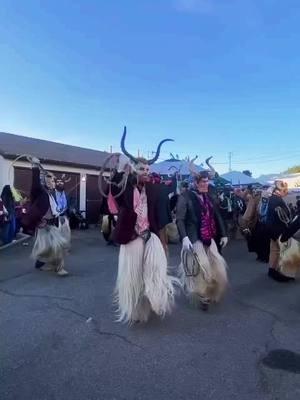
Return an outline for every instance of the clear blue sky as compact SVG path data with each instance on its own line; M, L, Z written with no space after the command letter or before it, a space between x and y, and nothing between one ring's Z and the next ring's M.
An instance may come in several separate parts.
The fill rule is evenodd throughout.
M213 154L219 172L226 172L228 168L228 152L233 151L233 169L250 169L256 174L281 171L300 162L300 0L292 0L102 0L60 1L56 0L32 1L1 0L0 12L0 130L89 147L108 150L110 145L117 151L124 123L128 126L128 148L134 152L139 148L146 156L161 138L172 137L176 142L164 146L162 158L168 157L169 151L184 156L198 154L201 159Z

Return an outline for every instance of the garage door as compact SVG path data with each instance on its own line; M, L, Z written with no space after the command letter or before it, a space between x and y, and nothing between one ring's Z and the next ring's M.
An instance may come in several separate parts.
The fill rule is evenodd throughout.
M65 183L65 191L67 195L69 205L71 205L77 208L79 207L80 185L80 174L74 173L70 173L63 171L51 171L57 178L61 178L62 174L66 174L66 178L71 180ZM29 197L30 195L32 180L32 172L30 168L18 167L14 167L14 184L15 188L21 192L23 196Z
M88 222L92 224L98 224L100 219L101 208L102 202L102 197L100 194L98 187L98 176L94 175L87 175L86 186L86 209Z

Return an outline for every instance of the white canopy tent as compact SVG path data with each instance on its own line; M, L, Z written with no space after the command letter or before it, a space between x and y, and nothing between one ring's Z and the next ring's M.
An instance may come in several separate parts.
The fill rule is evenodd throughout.
M237 171L231 171L220 176L230 182L232 186L239 186L256 185L261 184L258 180L251 177L241 172Z
M161 175L171 175L175 172L178 171L181 175L186 176L190 175L189 166L189 162L184 160L178 160L174 159L176 160L168 160L153 164L151 167L151 172L154 172ZM196 165L199 171L203 171L204 169L203 167L199 166Z

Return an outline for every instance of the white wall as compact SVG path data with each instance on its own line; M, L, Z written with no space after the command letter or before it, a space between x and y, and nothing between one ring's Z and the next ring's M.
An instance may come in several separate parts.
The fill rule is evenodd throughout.
M3 187L8 184L11 185L13 185L13 170L11 167L10 169L11 163L10 161L5 159L1 156L0 157L0 192L1 192Z
M289 189L296 188L300 187L300 174L292 174L285 178L282 179L286 182L287 182Z
M80 210L85 211L86 209L86 174L99 176L99 171L95 169L86 169L70 167L69 166L57 165L42 164L45 169L53 171L62 171L68 173L76 173L80 174ZM27 168L31 168L31 164L26 161L18 161L13 164L11 160L7 160L0 156L0 192L5 184L9 184L12 186L14 182L13 166Z
M299 188L300 186L300 173L296 173L296 174L283 175L279 175L278 177L271 179L273 180L268 181L269 184L274 184L275 180L281 180L287 183L289 189Z

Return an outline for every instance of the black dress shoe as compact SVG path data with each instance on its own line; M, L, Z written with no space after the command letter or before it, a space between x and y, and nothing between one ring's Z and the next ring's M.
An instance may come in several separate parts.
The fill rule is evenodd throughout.
M45 263L38 260L37 260L35 264L35 268L38 269L39 269L45 265Z
M209 304L206 303L202 303L201 302L200 307L202 311L208 311L209 307Z
M274 280L278 282L288 282L296 280L294 279L296 278L288 277L284 275L279 271L273 268L269 268L268 275L270 277Z

